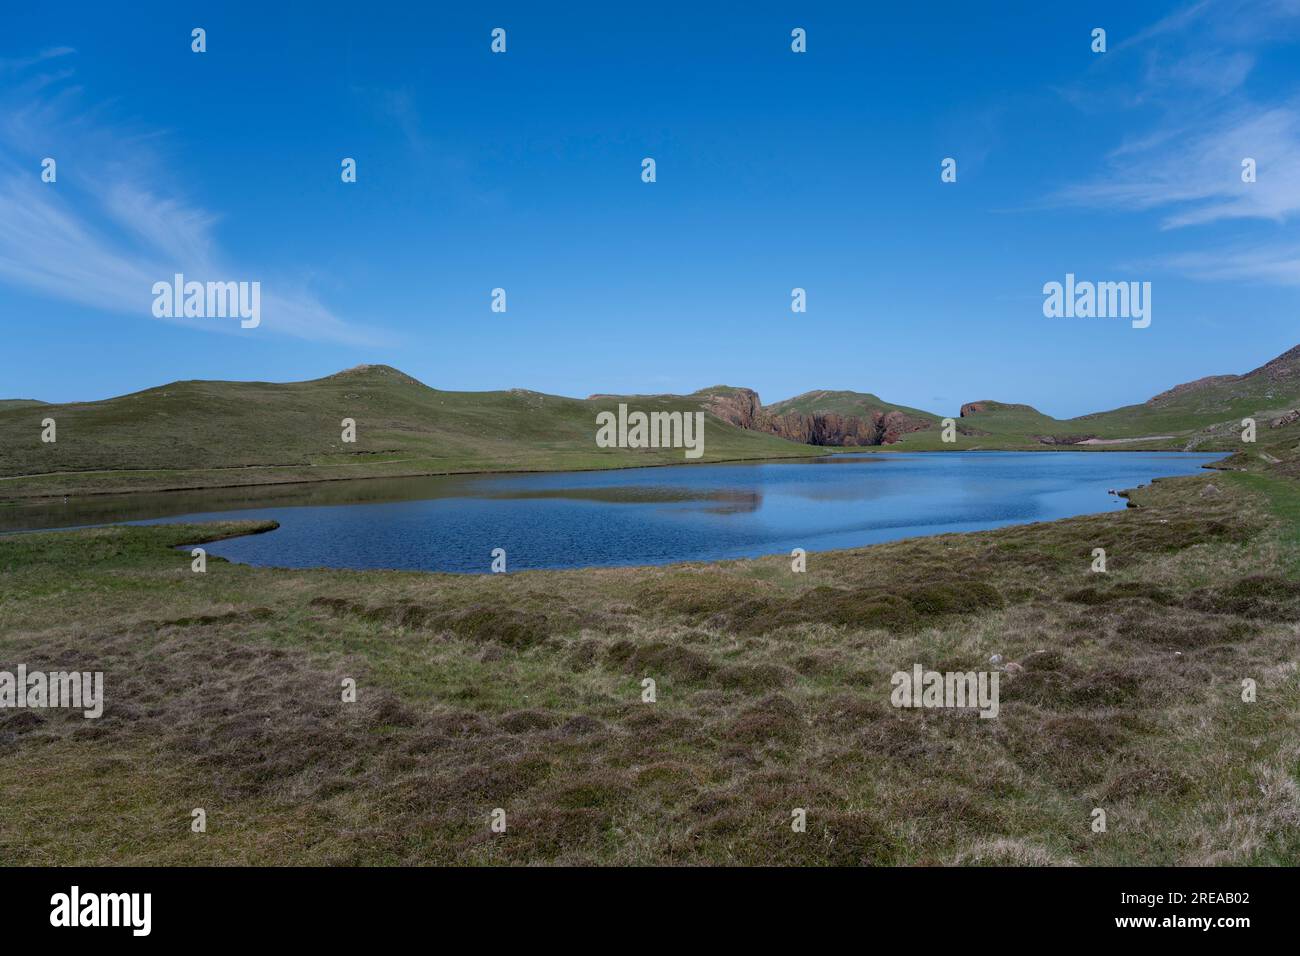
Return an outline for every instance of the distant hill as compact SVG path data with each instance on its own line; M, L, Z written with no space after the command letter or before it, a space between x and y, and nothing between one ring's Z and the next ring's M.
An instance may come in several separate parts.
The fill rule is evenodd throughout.
M764 407L757 393L749 389L718 386L694 393L691 397L701 399L712 414L739 427L765 432L797 442L822 446L860 447L892 444L907 433L933 428L939 419L930 413L886 402L872 394L849 391L812 391Z
M1064 420L1048 416L1027 405L987 400L967 403L959 412L957 447L1107 447L1218 450L1239 450L1242 419L1255 418L1260 436L1274 421L1300 408L1300 345L1246 374L1212 375L1165 390L1143 403ZM898 448L919 450L940 447L931 433L903 436Z
M1300 346L1247 373L1209 376L1171 388L1140 404L1068 419L1057 419L1025 404L987 399L965 403L954 417L956 442L943 442L942 414L895 404L867 392L816 390L765 406L753 390L719 385L695 393L715 415L735 425L815 445L846 447L879 446L893 450L1096 448L1237 450L1242 418L1256 418L1262 425L1300 408L1300 350Z
M1198 431L1224 423L1238 423L1245 417L1266 418L1278 416L1300 405L1300 345L1260 367L1241 375L1215 375L1180 385L1154 396L1145 403L1087 416L1074 420L1118 434L1131 435L1150 430L1179 432Z
M581 400L528 391L458 392L433 389L392 367L370 364L312 381L282 384L258 382L182 381L98 402L40 406L38 418L29 407L0 408L0 480L0 498L99 491L192 488L340 478L468 472L604 468L684 462L684 449L598 448L595 443L597 413L618 408L618 397ZM706 414L703 461L795 457L818 454L817 449L739 428ZM630 399L640 411L701 411L700 401L678 395ZM58 442L42 444L40 419L55 418ZM356 422L356 444L343 443L341 421L348 417Z
M765 406L754 390L721 384L687 395L562 397L524 390L462 392L437 390L388 365L364 365L316 380L293 383L182 381L98 402L47 405L33 400L0 400L0 500L53 495L234 486L350 478L500 471L591 469L685 462L683 449L597 448L596 415L623 403L643 412L705 412L704 461L807 457L832 449L947 450L1078 448L1224 450L1279 459L1290 457L1300 428L1300 352L1300 346L1245 374L1213 375L1167 389L1144 403L1060 421L1027 405L988 399L966 403L954 417L955 442L943 442L943 415L895 404L868 392L815 390ZM1258 448L1243 448L1240 423L1245 417L1257 420ZM57 443L42 443L40 421L48 416L57 422ZM356 421L356 443L342 441L342 419Z

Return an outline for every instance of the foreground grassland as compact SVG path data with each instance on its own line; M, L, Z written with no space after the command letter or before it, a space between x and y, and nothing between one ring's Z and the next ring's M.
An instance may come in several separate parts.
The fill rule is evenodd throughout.
M793 574L785 557L705 565L480 576L254 569L212 559L202 576L174 546L268 529L256 523L111 528L0 537L0 668L104 670L107 704L99 721L54 711L0 711L0 864L524 864L1300 864L1300 710L1295 643L1300 621L1300 486L1287 476L1218 473L1158 482L1133 494L1139 508L1058 522L810 555L807 574ZM1000 716L892 708L889 678L896 669L989 670L991 654L1003 655ZM1107 549L1109 574L1089 572L1095 547ZM358 680L358 703L340 702L342 678ZM658 703L640 702L642 678L658 681ZM194 807L207 810L208 833L189 832ZM790 831L793 807L807 808L807 833ZM490 833L489 814L505 808L508 831ZM1241 701L1242 678L1258 681L1258 702ZM1095 807L1108 813L1106 833L1089 828Z

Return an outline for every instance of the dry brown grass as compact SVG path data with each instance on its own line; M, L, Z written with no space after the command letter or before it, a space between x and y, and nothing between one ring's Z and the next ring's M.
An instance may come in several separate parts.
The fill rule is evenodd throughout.
M470 576L253 569L213 560L202 577L170 545L240 529L117 528L0 539L0 667L104 670L108 704L97 722L55 711L0 711L0 863L525 863L958 864L1293 863L1300 859L1295 638L1300 626L1300 589L1291 573L1296 544L1251 481L1214 476L1224 494L1200 498L1201 478L1162 482L1139 493L1140 509L970 535L950 535L810 556L808 574L793 574L784 558L689 566ZM1000 716L891 707L889 675L898 669L987 670L993 653L1017 665L1002 674ZM1090 574L1091 548L1106 547L1111 573ZM208 833L189 832L191 808L207 809ZM1240 702L1241 678L1259 681L1259 702ZM357 678L359 702L340 702L342 678ZM1108 832L1090 831L1092 808L1107 809ZM807 833L790 831L792 809L807 808ZM658 702L640 702L644 677L657 681ZM507 832L490 832L489 813L506 809Z

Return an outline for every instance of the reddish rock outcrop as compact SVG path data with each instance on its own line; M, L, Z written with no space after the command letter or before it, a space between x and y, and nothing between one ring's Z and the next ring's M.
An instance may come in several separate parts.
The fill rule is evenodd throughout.
M1294 409L1281 416L1270 421L1270 428L1276 428L1283 427L1300 419L1300 409Z
M1275 383L1287 381L1300 377L1300 346L1296 346L1262 366L1253 370L1240 378L1249 378L1257 376L1262 376ZM1223 376L1230 380L1240 377L1236 376Z
M805 414L800 412L772 413L762 405L757 393L749 389L730 389L725 391L710 393L705 396L705 408L712 414L730 424L751 430L764 431L795 442L823 446L870 446L894 443L907 433L931 428L930 421L913 418L899 411L872 410L861 416L842 415L833 412Z
M769 417L763 408L758 394L752 390L743 388L708 394L705 399L705 409L720 419L735 426L752 430L769 431L768 425Z

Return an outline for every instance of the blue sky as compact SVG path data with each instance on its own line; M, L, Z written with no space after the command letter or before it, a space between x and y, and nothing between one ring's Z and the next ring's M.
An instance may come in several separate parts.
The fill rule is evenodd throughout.
M0 396L89 401L183 378L303 380L365 362L392 364L440 389L529 388L555 393L686 392L719 382L753 387L769 402L815 388L850 388L943 413L976 398L1028 402L1062 417L1139 401L1181 380L1249 369L1299 343L1300 240L1292 224L1300 207L1300 0L1205 0L1191 3L687 4L462 5L401 4L131 3L6 4L0 37ZM151 286L180 270L190 279L262 282L262 325L250 330L229 319L154 319ZM1042 286L1070 271L1081 279L1152 282L1152 326L1134 330L1126 320L1044 318ZM790 289L807 289L808 312L790 312ZM942 158L958 160L958 182L940 183ZM357 159L358 182L340 182L341 158ZM790 52L792 28L807 29L808 53ZM1241 158L1257 159L1258 182L1241 183ZM507 30L507 53L490 53L492 28ZM191 52L191 28L207 29L207 53ZM1107 29L1107 53L1090 51L1092 28ZM57 183L40 181L42 158L57 159ZM489 310L492 288L507 290L508 312ZM641 159L656 159L657 183L641 182Z

